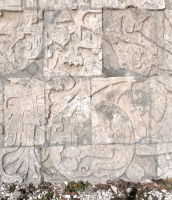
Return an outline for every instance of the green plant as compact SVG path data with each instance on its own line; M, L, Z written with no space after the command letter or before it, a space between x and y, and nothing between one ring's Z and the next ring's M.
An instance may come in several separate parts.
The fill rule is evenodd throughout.
M66 191L71 192L76 192L74 193L78 194L78 192L83 192L86 188L87 190L88 186L92 185L87 181L85 183L82 181L80 181L76 182L72 181L70 182L69 182L65 189Z
M168 187L169 182L168 177L168 175L165 180L165 187Z
M172 191L172 183L170 178L169 180L168 176L165 180L164 185L163 183L163 188L168 190Z
M53 196L54 195L50 192L49 192L45 195L46 199L51 199Z

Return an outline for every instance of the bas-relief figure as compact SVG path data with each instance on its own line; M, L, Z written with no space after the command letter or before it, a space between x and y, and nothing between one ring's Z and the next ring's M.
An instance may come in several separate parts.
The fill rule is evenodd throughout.
M45 118L44 87L44 83L40 81L32 79L31 80L25 79L19 79L10 79L10 84L6 84L4 87L4 123L5 127L4 138L4 153L1 158L3 174L2 175L1 180L5 182L13 182L13 180L17 180L24 181L22 180L31 181L31 179L37 182L41 179L40 170L40 154L36 146L40 146L44 144L45 140Z
M171 136L172 106L171 56L172 52L171 47L172 17L170 1L129 0L125 1L119 0L67 0L9 1L0 1L0 9L2 13L0 17L0 148L0 181L8 183L22 182L29 183L38 183L42 180L57 182L62 182L66 180L81 180L97 183L121 178L126 180L143 181L154 178L164 178L172 176L172 145Z

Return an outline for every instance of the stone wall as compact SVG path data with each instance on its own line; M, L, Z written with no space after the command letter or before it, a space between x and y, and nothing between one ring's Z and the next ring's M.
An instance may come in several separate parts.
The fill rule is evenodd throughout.
M122 178L126 180L143 181L150 179L172 177L172 36L172 0L23 0L0 0L0 150L0 176L1 182L12 183L16 182L37 183L42 180L54 182L62 182L66 180L86 180L95 183Z

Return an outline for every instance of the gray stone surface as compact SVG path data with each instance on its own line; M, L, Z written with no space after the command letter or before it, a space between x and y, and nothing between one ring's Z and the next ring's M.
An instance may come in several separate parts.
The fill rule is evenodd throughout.
M143 181L150 179L172 177L172 65L172 9L170 0L64 0L0 0L0 181L8 183L22 182L29 183L38 183L42 180L56 182L62 182L68 180L82 180L97 183L122 178L126 180Z

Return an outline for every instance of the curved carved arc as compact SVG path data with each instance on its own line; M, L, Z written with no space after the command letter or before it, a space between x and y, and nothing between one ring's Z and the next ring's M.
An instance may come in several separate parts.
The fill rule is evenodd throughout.
M105 127L105 130L104 129L102 130L107 131L108 133L108 143L106 144L109 144L109 142L113 144L119 144L117 143L124 144L133 144L135 139L134 130L132 122L130 118L126 112L118 105L110 101L104 100L96 100L94 103L95 111L96 115L95 115L97 119L101 119L97 124L93 124L94 128L96 125ZM105 124L103 125L102 125L103 122ZM100 125L99 123L100 123L102 124ZM100 134L99 137L101 136Z
M116 179L120 177L126 170L131 162L131 161L133 157L134 148L129 146L123 148L119 147L114 147L113 152L114 153L113 157L107 160L107 162L102 162L103 160L98 163L95 162L94 171L94 175L97 177L101 177L106 176L107 178L111 178ZM112 174L109 173L111 172Z
M19 35L14 34L12 33L8 35L7 36L5 40L0 44L0 48L1 50L4 46L4 43L8 43L5 45L8 45L7 51L4 53L2 57L0 57L1 59L0 58L0 63L2 63L5 58L9 56L8 55L9 50L13 48L16 43L20 40L24 38L24 33L22 30Z
M116 85L124 83L125 83L129 82L123 79L125 78L118 78L115 80L114 80L110 78L106 79L103 79L96 82L97 81L92 82L92 87L91 96L95 95L95 94L104 89L112 85ZM131 79L130 79L131 81L133 80Z
M7 152L5 152L2 158L2 165L3 175L1 179L5 182L10 182L10 183L27 181L28 176L32 179L36 180L36 181L40 180L40 170L39 172L40 166L36 153L36 151L34 147L21 147L17 148L9 148L11 149Z
M97 181L101 180L98 178L105 179L116 179L118 178L125 172L129 165L133 157L134 150L134 146L123 146L123 147L119 145L110 145L106 146L103 145L95 147L87 146L82 150L82 147L77 149L80 155L78 157L78 153L72 159L72 155L67 154L65 157L64 152L62 152L62 159L60 164L55 166L59 173L60 173L66 177L71 179L74 178L79 178L84 177L91 181L91 182L94 180L91 180L93 176L96 177Z
M9 175L4 171L3 164L3 158L6 154L7 153L18 149L19 148L8 148L8 150L6 149L2 149L0 155L0 162L1 160L0 165L0 170L2 174L1 175L1 182L7 183L11 184L12 183L18 182L21 183L22 181L22 177L18 175L12 175L14 176Z
M25 33L26 34L32 35L33 39L32 47L30 51L26 52L26 49L24 53L24 54L26 57L26 59L32 60L37 58L37 56L41 53L42 49L42 27L38 26L37 28L36 26L34 27L31 29L32 28L28 28L28 31L26 28Z
M125 113L127 113L129 113L125 115L128 115L129 118L133 127L133 128L135 135L133 136L138 136L140 138L147 136L147 129L145 121L142 119L142 115L139 112L137 108L133 110L132 106L130 104L130 109L132 110L128 110L128 112L127 111L127 106L125 109ZM122 98L123 100L124 95L120 98L120 102ZM123 103L124 107L125 105L125 100ZM122 107L122 105L119 106Z

